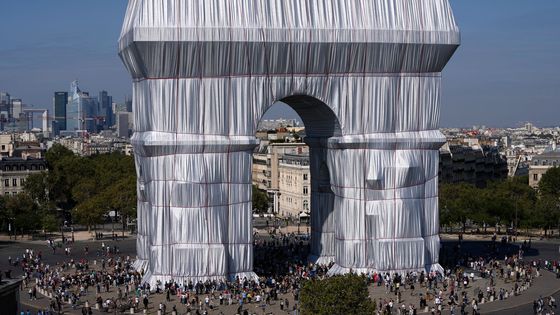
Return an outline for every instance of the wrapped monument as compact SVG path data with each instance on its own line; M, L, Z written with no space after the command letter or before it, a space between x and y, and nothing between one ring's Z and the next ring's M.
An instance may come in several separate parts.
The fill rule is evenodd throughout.
M335 261L331 273L438 269L438 210L437 195L438 149L445 139L438 129L440 101L441 72L459 44L460 38L448 0L130 0L119 43L120 55L133 79L134 127L133 143L138 175L138 212L137 267L146 269L145 282L199 280L216 278L255 277L253 270L251 187L252 150L256 145L256 126L264 112L275 102L283 102L293 107L303 119L311 152L312 192L312 255L317 262Z

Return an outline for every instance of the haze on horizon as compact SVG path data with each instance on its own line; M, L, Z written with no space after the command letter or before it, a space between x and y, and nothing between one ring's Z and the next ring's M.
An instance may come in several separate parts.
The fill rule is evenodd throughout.
M485 125L493 127L518 126L528 120L539 126L560 126L560 40L560 1L485 0L451 0L457 22L462 32L462 45L443 72L443 100L440 126L445 127L465 127L473 125ZM131 81L117 54L117 42L127 2L110 0L82 1L68 0L50 1L28 0L3 0L0 9L3 14L3 25L0 29L0 91L5 91L35 107L52 108L53 91L68 91L71 81L78 79L82 89L95 95L101 90L107 90L118 103L124 101L125 96L131 94ZM295 112L285 106L275 106L265 114L265 118L297 118Z

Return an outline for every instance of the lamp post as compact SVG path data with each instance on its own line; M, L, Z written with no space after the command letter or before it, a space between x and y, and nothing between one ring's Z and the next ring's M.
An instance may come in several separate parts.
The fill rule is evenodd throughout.
M513 240L516 241L517 234L518 222L518 197L516 196L514 197L515 205L515 220L514 233Z
M17 235L15 225L15 217L10 217L9 220L10 220L8 228L9 228L9 235L11 240L11 232L13 231L14 236L14 240L17 240Z
M62 243L64 244L65 243L64 240L65 240L64 233L64 226L66 221L63 221L63 222L60 228L61 232Z

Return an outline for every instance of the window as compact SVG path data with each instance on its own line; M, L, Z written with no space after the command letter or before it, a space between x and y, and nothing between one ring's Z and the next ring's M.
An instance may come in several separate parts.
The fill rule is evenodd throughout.
M304 200L303 203L303 209L305 210L309 210L309 202L308 200Z
M308 194L308 188L309 187L305 186L303 188L303 194L306 195Z
M9 179L5 179L5 187L9 187Z
M17 187L17 180L15 177L12 181L12 186Z
M538 174L533 174L533 180L536 181L538 180Z
M20 178L20 186L24 186L25 182L25 178Z
M308 174L303 174L303 180L308 180Z

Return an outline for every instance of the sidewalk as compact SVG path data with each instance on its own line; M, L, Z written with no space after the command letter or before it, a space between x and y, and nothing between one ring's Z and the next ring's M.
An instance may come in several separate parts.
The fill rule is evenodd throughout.
M95 241L94 237L96 232L99 233L103 233L104 238L97 241L104 241L111 240L111 230L96 230L94 233L93 229L91 232L85 231L65 232L64 235L68 240L72 240L72 233L74 236L74 242L83 241ZM25 236L18 235L16 240L13 236L14 235L10 236L5 234L0 234L0 242L9 242L32 243L45 243L46 241L42 235L37 235L33 239L31 235L23 235ZM56 242L61 242L62 240L60 233L53 235L48 235L47 239L52 239ZM124 239L136 236L125 230ZM119 230L115 232L120 240L122 240L122 231Z
M555 294L560 291L560 279L556 279L556 275L546 270L541 269L542 276L535 279L533 285L527 290L522 292L521 295L509 299L480 305L480 309L483 314L489 312L512 309L528 304L532 304L532 302L540 297L544 298Z

